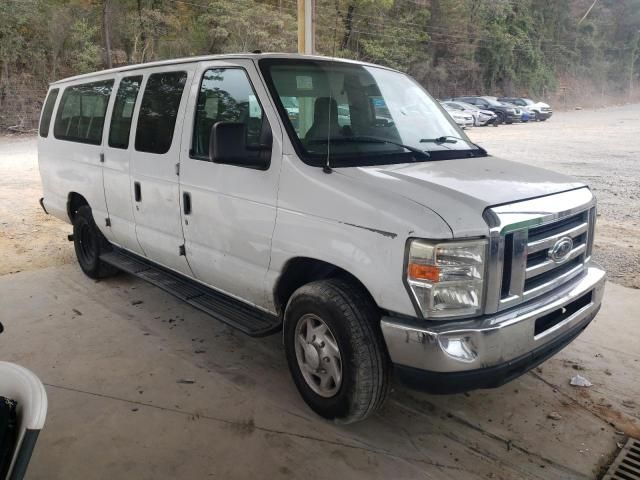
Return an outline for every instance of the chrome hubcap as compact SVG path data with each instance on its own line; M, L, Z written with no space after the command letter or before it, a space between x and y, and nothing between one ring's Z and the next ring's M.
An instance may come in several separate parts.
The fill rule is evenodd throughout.
M342 377L342 366L341 355L335 337L323 320L314 314L306 314L300 318L295 331L295 348L297 362L304 379L311 389L320 396L328 398L334 396L340 388Z

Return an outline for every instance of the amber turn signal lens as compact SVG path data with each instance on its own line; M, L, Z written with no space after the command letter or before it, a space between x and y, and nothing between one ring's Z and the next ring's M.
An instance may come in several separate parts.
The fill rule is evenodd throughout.
M440 268L436 266L430 265L424 265L412 263L408 265L408 273L410 278L415 279L424 280L428 280L435 283L439 281L440 277Z

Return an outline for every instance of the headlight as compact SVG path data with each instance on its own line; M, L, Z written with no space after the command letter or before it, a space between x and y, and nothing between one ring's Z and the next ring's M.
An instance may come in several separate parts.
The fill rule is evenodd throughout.
M485 274L486 240L435 243L424 240L412 240L410 244L406 270L406 277L409 288L424 317L436 319L477 315L482 313L483 305L483 291Z
M513 108L509 108L506 111L509 113L513 113L511 114L515 113L516 110Z

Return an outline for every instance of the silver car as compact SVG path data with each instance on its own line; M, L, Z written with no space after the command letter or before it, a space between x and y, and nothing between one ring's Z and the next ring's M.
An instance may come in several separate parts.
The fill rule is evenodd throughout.
M472 116L474 120L474 126L484 126L488 124L494 124L495 120L497 117L495 113L489 110L485 110L465 102L457 101L448 101L443 104L451 108Z
M449 106L445 104L442 104L444 108L447 112L460 127L464 129L473 127L475 123L475 119L471 114L455 108Z

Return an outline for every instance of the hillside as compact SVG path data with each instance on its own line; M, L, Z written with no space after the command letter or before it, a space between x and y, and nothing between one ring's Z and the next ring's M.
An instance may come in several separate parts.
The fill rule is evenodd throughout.
M435 96L471 93L527 95L558 103L558 107L578 105L598 105L638 98L640 67L640 0L317 0L317 49L320 54L359 59L392 66L410 73ZM244 51L296 51L296 0L29 0L0 0L0 128L25 131L35 127L48 81L112 66L183 56Z

